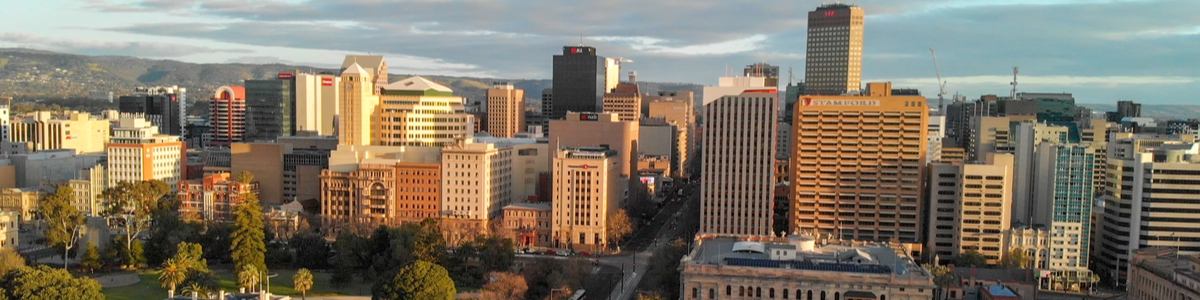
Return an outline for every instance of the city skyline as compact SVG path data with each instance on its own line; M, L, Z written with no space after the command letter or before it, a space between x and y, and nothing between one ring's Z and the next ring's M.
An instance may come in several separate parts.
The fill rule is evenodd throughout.
M803 81L806 12L822 2L808 1L757 6L732 3L646 3L643 10L624 10L619 2L587 4L583 7L535 2L488 2L465 5L458 3L422 2L404 4L373 2L303 3L296 0L248 3L220 1L50 1L49 5L13 3L23 13L1 21L10 25L0 32L0 47L23 47L92 55L125 55L196 62L279 62L325 67L345 53L374 53L389 57L398 73L461 75L508 78L550 78L548 57L566 45L584 44L597 47L599 55L632 59L622 68L637 71L643 81L710 83L713 76L758 60L780 66L783 79L791 66L796 82ZM928 98L936 95L934 72L927 48L936 48L950 94L957 91L971 99L981 94L1007 94L1013 65L1021 67L1020 91L1073 92L1081 103L1109 103L1121 99L1134 99L1147 104L1189 104L1200 92L1188 88L1200 81L1200 71L1188 67L1186 50L1200 47L1200 20L1186 12L1200 10L1200 3L1181 1L908 1L904 2L856 1L866 12L863 81L891 80L898 87L916 87ZM20 26L49 18L72 21L50 26ZM589 11L579 19L570 11ZM491 55L478 55L485 46ZM763 22L741 22L754 17ZM498 18L508 14L519 18Z

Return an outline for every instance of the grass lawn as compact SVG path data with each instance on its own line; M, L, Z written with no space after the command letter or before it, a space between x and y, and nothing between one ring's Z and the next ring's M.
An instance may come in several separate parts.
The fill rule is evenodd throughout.
M102 291L107 299L124 300L138 300L161 299L167 297L167 290L160 287L158 280L158 271L147 271L139 274L141 281L137 284L131 286L115 288L107 288ZM340 295L363 296L370 295L370 284L361 282L356 278L349 286L341 288L333 288L329 283L330 274L314 270L314 287L307 295ZM270 290L273 294L298 296L301 294L292 288L292 277L296 270L291 268L282 270L273 270L280 275L270 279ZM236 277L231 271L222 269L214 269L213 272L217 275L219 288L228 292L236 292Z

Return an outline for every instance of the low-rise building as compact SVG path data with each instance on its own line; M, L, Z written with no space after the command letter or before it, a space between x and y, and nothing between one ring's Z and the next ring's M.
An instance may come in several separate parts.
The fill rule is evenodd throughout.
M518 249L524 249L534 247L541 247L551 244L551 230L552 210L549 202L530 203L526 202L509 204L503 208L502 231L501 236L512 240Z
M681 299L885 299L890 300L913 299L932 299L936 288L931 274L916 263L901 249L895 249L883 244L864 242L846 242L832 241L819 247L816 240L803 236L793 236L784 238L762 237L737 238L728 236L714 236L700 235L690 253L681 259Z
M6 249L17 250L19 246L19 232L20 216L17 212L0 211L0 249Z
M397 226L406 222L420 221L426 218L436 218L441 210L441 172L440 161L441 149L436 147L369 146L342 145L330 155L328 169L322 171L320 178L320 205L323 231L330 234L346 229L364 233L380 225Z
M5 188L7 189L0 189L0 211L14 212L18 214L21 222L27 222L33 220L38 207L38 203L41 193L35 189Z
M1164 247L1158 247L1139 250L1135 252L1129 266L1128 299L1167 299L1190 300L1200 299L1200 255L1194 254L1183 254L1174 248Z
M177 198L179 202L179 214L186 220L209 222L233 222L235 208L245 202L249 193L258 193L256 184L240 182L237 178L231 178L231 173L219 173L206 176L201 180L193 180L181 181L178 185Z

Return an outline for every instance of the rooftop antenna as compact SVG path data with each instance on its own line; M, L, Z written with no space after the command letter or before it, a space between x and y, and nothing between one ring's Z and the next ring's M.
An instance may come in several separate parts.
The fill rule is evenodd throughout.
M788 69L788 80L789 84L787 85L791 86L793 84L794 80L793 75L793 71L791 66L789 66Z
M584 40L583 33L580 33L579 36L579 45L580 47L584 46Z
M1010 83L1012 87L1010 94L1010 99L1015 100L1016 100L1016 94L1018 83L1017 78L1019 71L1018 67L1014 66L1012 69L1013 79L1011 83Z

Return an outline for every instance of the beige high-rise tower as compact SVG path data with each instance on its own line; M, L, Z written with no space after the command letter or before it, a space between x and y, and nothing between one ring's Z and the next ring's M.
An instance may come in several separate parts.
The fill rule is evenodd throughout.
M774 207L774 179L773 175L778 107L777 93L774 87L765 87L765 77L721 77L718 86L705 86L704 91L704 121L701 173L702 181L701 192L700 233L750 236L762 236L772 234L772 218Z
M838 235L848 239L888 241L894 239L909 243L920 242L924 167L928 117L926 99L919 96L895 96L885 93L881 96L801 96L795 106L791 162L792 196L791 228L794 232L815 231Z
M826 4L808 13L807 51L805 65L805 86L808 94L829 95L853 94L859 91L861 84L864 12L861 7L844 4Z
M340 110L338 124L338 136L339 144L358 145L371 145L371 119L380 98L379 91L376 87L376 79L373 74L357 63L353 63L341 72L341 93L339 106Z
M928 225L930 237L927 242L928 250L942 261L951 261L966 252L974 252L983 255L989 264L998 264L1007 251L1003 243L1005 233L1011 229L1010 215L1011 211L1014 173L1014 156L1010 154L989 154L984 161L970 164L934 163L930 165L931 218Z
M612 89L605 93L603 97L602 110L607 113L614 113L619 115L621 121L628 122L638 122L641 117L641 109L642 97L635 79L635 75L631 73L629 81L619 83Z
M488 132L493 136L506 138L515 137L517 133L524 131L525 121L525 111L524 90L515 87L511 84L505 83L499 83L487 90L487 106Z

